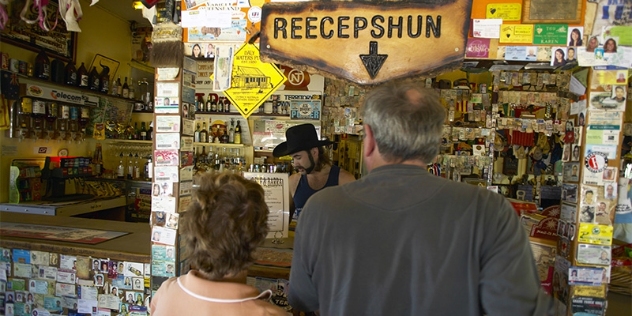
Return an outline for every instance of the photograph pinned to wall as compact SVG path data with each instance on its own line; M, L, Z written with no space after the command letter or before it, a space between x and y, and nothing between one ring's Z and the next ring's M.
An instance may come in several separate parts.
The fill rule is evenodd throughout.
M577 184L569 184L566 183L562 184L562 200L567 202L576 203L577 201Z
M612 225L614 206L610 201L601 199L597 201L595 212L595 223L603 225Z
M551 50L552 50L552 54L551 58L550 65L558 67L563 66L566 64L567 49L566 47L552 47Z
M177 229L178 227L179 214L177 213L170 213L169 215L168 213L168 218L166 223L166 227L169 228L173 229Z
M579 163L576 163L572 162L570 163L564 163L563 168L563 181L566 182L578 182L579 180Z
M132 278L133 290L138 290L142 291L144 288L144 281L142 277L134 277Z
M564 162L568 162L571 161L572 144L564 144L563 149L562 161Z
M610 182L615 180L618 171L616 167L606 167L603 173L603 178L604 182L606 181Z
M152 213L151 222L152 226L157 226L164 227L164 226L166 223L166 213L162 211L152 211Z
M579 161L581 150L581 149L580 145L575 145L571 146L573 147L571 154L571 161ZM578 139L580 139L579 137Z
M603 195L605 199L612 200L616 200L618 191L617 186L617 182L611 181L613 182L604 182L604 193Z
M581 203L584 205L594 205L596 202L597 196L598 190L597 192L597 188L598 187L585 185L581 187L582 194L581 197Z
M583 37L584 32L583 31L583 27L572 26L568 28L568 46L584 46Z
M582 223L593 223L595 218L595 207L596 206L592 205L581 204L580 209L579 218L579 222Z
M578 62L577 61L577 48L575 47L569 47L567 48L566 63Z

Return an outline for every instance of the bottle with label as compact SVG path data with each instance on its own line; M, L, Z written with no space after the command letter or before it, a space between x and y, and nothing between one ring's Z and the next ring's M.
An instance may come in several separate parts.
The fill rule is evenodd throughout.
M228 143L234 143L234 138L235 134L234 127L234 119L231 118L231 122L230 127L228 131Z
M194 142L200 142L200 125L198 122L197 127L194 133Z
M49 80L51 74L50 69L51 68L50 61L44 49L43 50L42 48L36 57L35 62L34 74L37 78L45 80Z
M206 101L205 110L207 112L211 112L212 110L212 100L210 94L209 95Z
M211 100L210 107L209 113L210 112L217 112L217 102L216 100L211 98L211 94L209 94L209 100Z
M115 96L117 95L118 91L118 87L115 79L113 77L112 80L110 87L109 85L110 91L110 95Z
M202 130L200 132L200 142L204 143L208 143L209 141L208 132L206 128L206 122L203 122Z
M68 63L65 68L65 72L64 81L66 85L74 86L78 86L77 77L77 71L74 64L72 62L68 62Z
M224 112L224 101L225 97L220 97L217 106L217 112Z
M121 94L123 98L129 98L129 86L127 82L127 77L125 77L124 82L122 88L122 92Z
M134 165L134 172L133 179L141 179L140 169L139 162L139 157L137 152L134 157L135 158Z
M84 88L88 88L89 86L89 77L88 72L83 62L82 61L81 65L77 71L77 82L79 87Z
M135 89L134 85L133 78L130 79L129 92L129 99L135 100Z
M103 69L99 76L100 76L100 86L99 91L103 93L107 94L109 90L109 84L110 80L109 73L109 67L103 65Z
M140 130L138 127L138 122L134 122L134 128L133 139L137 140L141 139Z
M149 125L149 129L148 129L146 138L148 138L145 140L150 140L150 141L152 140L154 136L153 135L153 121L150 121Z
M120 75L117 79L116 83L117 87L117 96L122 96L123 92L123 85L121 84Z
M130 151L128 158L127 165L128 163L127 174L127 179L131 180L132 179L135 172L134 171L133 156L131 152Z
M145 122L141 122L140 136L140 140L147 140L147 131L146 127Z
M145 164L145 176L146 180L151 181L153 177L153 166L152 157L153 156L149 155Z
M224 104L223 109L224 107L224 112L226 113L230 112L230 108L231 104L230 100L228 98L224 98Z
M228 133L229 133L225 126L222 128L219 124L218 126L218 130L221 131L220 142L224 144L229 143L229 137Z
M120 179L124 179L125 177L125 169L123 161L123 155L121 152L120 156L120 160L119 164L117 168L117 178Z
M100 87L101 87L100 82L100 77L96 69L96 67L93 67L89 75L89 86L90 90L99 91Z
M62 104L59 108L59 113L57 121L58 123L58 131L62 132L66 132L67 130L68 121L70 117L70 107L67 105Z
M234 143L236 144L240 144L242 143L241 132L242 132L241 129L240 122L241 121L237 120L237 124L235 128Z

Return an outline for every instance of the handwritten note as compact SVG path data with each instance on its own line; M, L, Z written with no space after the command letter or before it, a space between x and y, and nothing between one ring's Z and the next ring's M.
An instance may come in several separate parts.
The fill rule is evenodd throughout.
M531 43L533 38L533 24L502 24L500 28L501 32L499 42L502 43Z
M501 19L505 21L521 21L521 13L522 11L521 4L517 3L492 3L487 5L486 18L491 19Z

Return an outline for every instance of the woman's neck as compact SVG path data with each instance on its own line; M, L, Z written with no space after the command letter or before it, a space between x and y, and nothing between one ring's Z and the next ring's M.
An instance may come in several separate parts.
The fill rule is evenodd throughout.
M241 283L246 284L247 276L247 270L244 270L236 274L230 275L226 275L223 277L219 279L212 279L204 272L200 270L197 270L196 273L202 278L216 282L220 282Z

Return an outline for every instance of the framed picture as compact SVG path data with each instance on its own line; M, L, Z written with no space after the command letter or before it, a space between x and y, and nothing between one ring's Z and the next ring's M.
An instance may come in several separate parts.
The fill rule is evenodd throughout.
M58 58L66 62L70 61L75 62L76 55L77 37L77 33L67 31L65 24L58 16L58 2L55 0L49 2L46 8L47 12L47 23L51 28L55 23L55 17L59 18L56 27L48 32L41 29L38 23L32 24L28 24L19 19L10 19L5 28L0 33L0 41L33 51L38 52L43 48L50 58ZM15 4L9 7L9 16L14 17L19 17L23 5ZM30 20L35 20L38 14L32 10L25 15Z
M581 17L582 6L585 1L577 0L561 0L557 1L541 0L524 0L522 10L522 23L558 23L581 24Z

